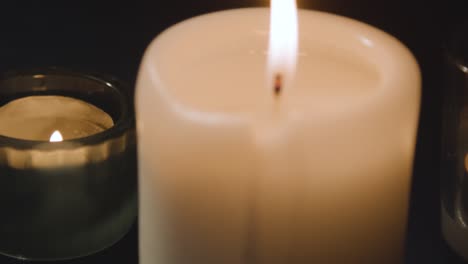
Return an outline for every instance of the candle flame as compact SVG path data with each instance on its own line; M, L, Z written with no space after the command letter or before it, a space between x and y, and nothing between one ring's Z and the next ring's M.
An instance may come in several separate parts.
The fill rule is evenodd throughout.
M268 61L268 75L270 86L274 88L275 93L279 93L285 86L289 86L293 79L297 62L298 44L298 16L296 0L271 0L270 27ZM281 86L278 90L277 84L278 76L282 79Z
M63 141L63 138L61 134L58 130L55 130L50 137L49 141L52 142L59 142Z

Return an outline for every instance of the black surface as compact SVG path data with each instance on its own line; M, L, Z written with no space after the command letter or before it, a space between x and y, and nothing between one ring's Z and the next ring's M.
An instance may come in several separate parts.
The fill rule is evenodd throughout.
M81 2L62 1L61 5L48 5L42 1L18 2L7 4L2 1L0 17L0 71L35 66L49 66L53 65L85 71L108 73L133 84L138 68L138 64L146 46L162 30L175 23L198 14L229 8L266 5L268 0L221 0L176 1L164 2L154 0L141 2L127 1L123 4L96 2L88 5ZM423 0L403 1L391 0L298 0L300 7L317 9L352 17L378 27L397 37L412 50L419 62L423 73L423 86L422 111L418 136L410 214L407 249L407 263L462 263L448 248L442 240L439 229L439 174L441 101L443 92L442 75L442 43L450 26L464 16L468 16L465 0L453 0L428 2ZM113 247L99 254L67 263L137 263L137 241L136 228L128 236ZM0 256L0 263L20 263Z

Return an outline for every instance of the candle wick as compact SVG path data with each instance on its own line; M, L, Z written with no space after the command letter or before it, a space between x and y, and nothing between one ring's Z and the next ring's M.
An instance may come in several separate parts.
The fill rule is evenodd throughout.
M274 92L275 96L279 96L281 94L283 83L283 79L282 75L278 73L278 74L275 75L274 84Z

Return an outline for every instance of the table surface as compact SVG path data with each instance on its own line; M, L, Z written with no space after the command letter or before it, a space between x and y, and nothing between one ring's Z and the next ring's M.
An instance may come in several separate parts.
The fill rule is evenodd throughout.
M146 47L153 38L168 26L195 15L230 8L257 6L265 6L269 2L265 0L230 0L164 1L127 1L123 3L100 1L94 1L90 4L80 1L72 5L65 1L60 5L50 5L44 1L33 1L29 3L21 1L2 1L0 20L0 72L21 68L56 66L87 72L109 73L133 86L141 57ZM447 32L466 12L466 0L409 1L387 0L355 0L351 1L329 0L325 1L311 0L297 1L300 7L331 12L360 20L380 28L395 36L410 48L420 64L423 76L422 106L415 161L407 244L407 263L449 263L462 263L443 241L440 234L439 208L440 130L441 108L443 89L442 44ZM137 230L136 225L126 237L112 247L92 256L63 263L137 263ZM23 263L16 260L0 256L0 264Z
M424 219L419 219L419 221L410 221L410 225L406 250L406 259L405 263L410 264L461 264L466 263L453 252L437 234L435 230L423 225ZM67 261L45 262L38 262L46 264L100 264L104 263L121 264L138 263L138 244L136 223L126 236L121 240L109 248L90 256ZM18 264L25 263L25 261L18 260L0 255L0 264Z

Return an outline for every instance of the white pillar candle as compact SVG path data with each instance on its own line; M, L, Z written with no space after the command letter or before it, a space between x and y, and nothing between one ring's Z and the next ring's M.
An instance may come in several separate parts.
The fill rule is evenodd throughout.
M408 50L394 38L375 28L347 18L319 12L299 10L299 46L295 76L278 97L273 94L270 83L266 80L269 19L269 8L252 8L218 12L190 19L167 30L154 40L145 53L138 76L136 99L139 156L140 260L141 264L205 263L397 263L402 259L412 165L420 100L420 74L416 61Z

